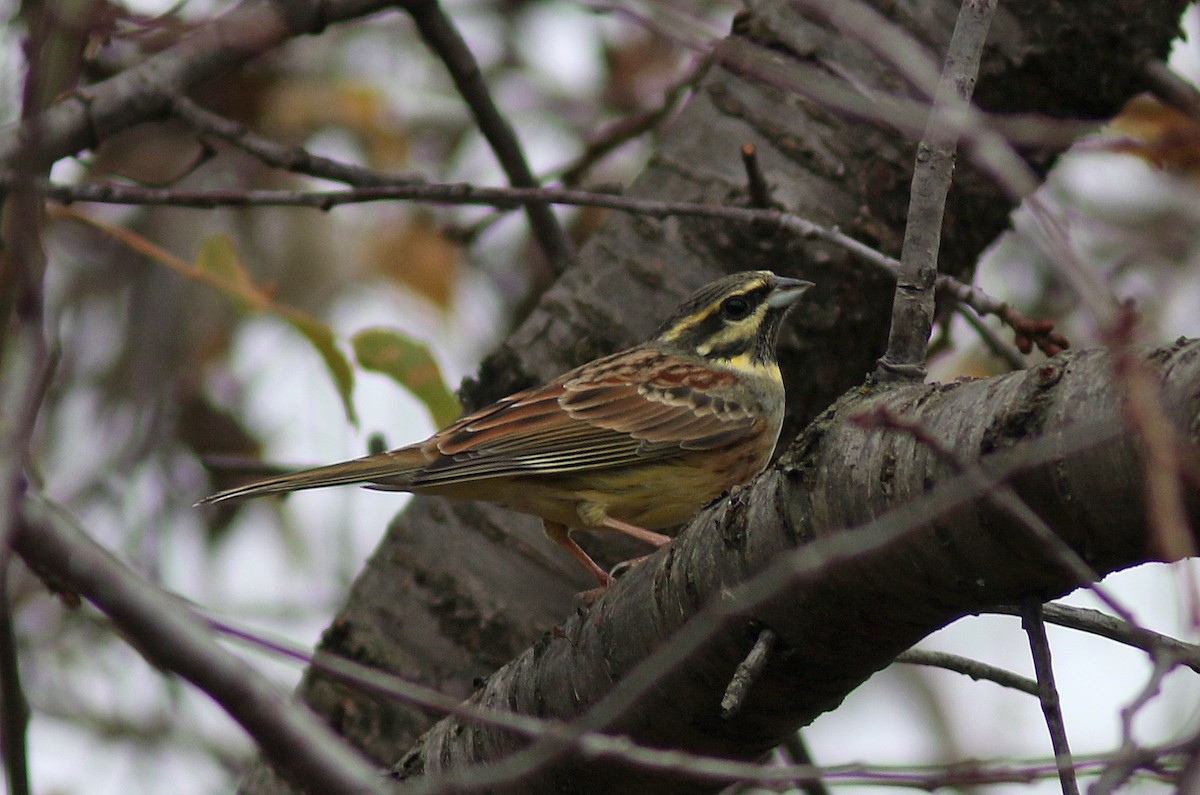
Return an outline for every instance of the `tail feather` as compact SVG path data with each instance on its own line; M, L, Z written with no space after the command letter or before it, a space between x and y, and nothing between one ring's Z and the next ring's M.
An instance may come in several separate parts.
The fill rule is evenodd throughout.
M426 462L418 450L393 451L277 476L219 492L201 500L195 505L212 504L234 499L247 498L329 486L359 484L377 484L389 489L406 490L405 479L420 471Z

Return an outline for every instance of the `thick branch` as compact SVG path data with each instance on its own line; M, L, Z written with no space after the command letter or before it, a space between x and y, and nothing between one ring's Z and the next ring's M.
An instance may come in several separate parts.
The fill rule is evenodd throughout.
M152 664L178 674L214 698L255 740L263 752L281 774L314 792L381 793L387 790L374 769L358 754L339 740L319 719L239 658L219 646L205 622L192 615L183 604L117 560L44 502L28 497L13 540L13 548L27 564L57 586L79 594L100 608Z
M762 234L750 223L672 217L662 221L613 215L580 253L579 262L543 296L536 309L463 390L467 403L478 405L642 338L654 328L679 297L721 272L765 267L810 279L819 285L784 337L780 362L788 382L789 416L786 439L871 370L885 337L894 280L837 248L793 233ZM548 552L536 522L482 505L418 497L389 531L323 642L324 648L432 684L447 693L467 695L473 677L486 675L561 619L571 590L588 587ZM815 107L782 90L753 69L738 75L717 64L699 83L650 165L629 191L629 196L718 205L746 202L746 179L738 153L747 142L756 148L775 200L795 214L846 233L890 255L899 252L912 159L912 143L888 130ZM976 98L987 111L1097 118L1113 113L1132 93L1144 55L1162 57L1175 33L1185 0L1155 0L1134 16L1103 4L1006 4L993 27L996 48L985 53ZM814 64L827 64L854 84L895 90L895 77L877 56L841 35L799 18L791 0L757 0L738 20L730 40L755 48L781 70L804 79ZM390 761L429 726L427 714L366 696L311 674L300 689L304 698L377 759ZM942 263L948 273L969 274L978 254L1006 224L1011 206L989 181L968 170L951 190L942 243ZM940 0L909 19L907 4L885 4L896 22L921 37L933 53L943 53L959 2ZM1035 157L1040 170L1065 143L1061 137ZM260 778L244 789L254 792L279 791ZM917 135L925 118L924 106L913 102ZM758 635L750 633L730 672ZM875 602L892 599L879 587Z
M436 53L448 70L460 94L513 186L535 188L539 183L531 171L514 128L495 103L482 77L481 71L465 41L437 0L408 0L406 5L425 43ZM532 230L553 272L559 274L567 268L572 255L570 243L548 204L530 203L525 208Z
M917 386L851 396L797 440L778 468L702 513L673 545L636 569L598 603L494 675L474 701L577 721L577 728L626 733L639 742L740 759L756 759L799 726L838 704L847 693L924 635L984 605L1068 591L1079 585L1068 568L988 500L997 483L948 475L948 465L909 435L861 428L854 418L880 409L915 418L961 457L979 458L984 469L1017 468L1010 484L1072 546L1102 573L1146 561L1147 527L1135 441L1121 433L1120 395L1110 379L1111 356L1095 351L1062 355L1037 370L952 386ZM470 763L503 757L523 745L510 735L449 720L439 723L405 760L405 772L455 773L455 784L464 786L482 771L461 772ZM696 782L665 781L632 769L590 766L559 746L521 781L529 792L571 785L589 791L703 792ZM1194 428L1200 419L1200 341L1155 354L1173 421ZM723 719L719 704L729 678L765 626L779 636L779 649L736 714ZM612 694L632 688L636 696L615 709ZM674 635L663 663L662 639ZM1193 494L1192 516L1200 516L1200 503Z
M923 380L926 374L925 357L934 318L934 289L938 274L938 258L946 200L951 184L958 141L958 134L931 117L918 148L901 257L901 268L893 304L888 349L875 371L878 378ZM949 47L943 72L933 98L934 109L970 102L995 3L965 0Z
M22 153L22 144L36 128L36 162L23 164L25 169L37 168L89 148L120 131L168 113L173 97L183 94L218 75L228 73L292 37L322 31L327 25L375 13L393 4L383 0L245 0L230 11L166 49L108 79L75 92L51 106L44 114L29 122L0 129L0 162L11 168L13 159Z

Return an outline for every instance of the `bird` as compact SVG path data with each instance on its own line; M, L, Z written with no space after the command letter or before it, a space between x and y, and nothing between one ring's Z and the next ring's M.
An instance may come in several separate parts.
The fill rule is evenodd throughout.
M764 471L773 454L785 415L785 388L775 352L783 318L813 283L760 270L730 274L697 290L643 343L583 364L541 386L517 392L466 415L419 443L355 459L284 474L222 491L200 500L196 505L328 486L356 484L370 488L486 501L542 519L546 535L577 559L605 589L613 578L572 539L571 529L614 530L660 548L671 539L658 531L684 524L708 502Z

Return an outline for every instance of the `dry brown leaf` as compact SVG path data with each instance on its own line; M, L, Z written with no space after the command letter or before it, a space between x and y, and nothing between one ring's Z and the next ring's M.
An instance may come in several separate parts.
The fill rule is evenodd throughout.
M419 293L443 309L449 308L455 287L461 255L461 247L449 239L429 215L419 214L402 226L387 225L372 235L367 245L366 258L372 270Z
M1185 114L1163 104L1147 93L1131 99L1107 127L1107 132L1119 137L1106 145L1109 150L1135 155L1164 170L1194 178L1200 178L1200 122Z

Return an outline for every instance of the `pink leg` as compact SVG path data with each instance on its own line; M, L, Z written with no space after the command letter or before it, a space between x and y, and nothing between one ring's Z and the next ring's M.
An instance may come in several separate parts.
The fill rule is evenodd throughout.
M611 517L605 516L601 521L602 525L652 545L656 548L661 548L671 541L670 537Z
M546 535L565 549L583 565L597 580L602 590L610 586L613 581L608 573L597 564L569 535L569 530L565 525L544 521L544 530Z

